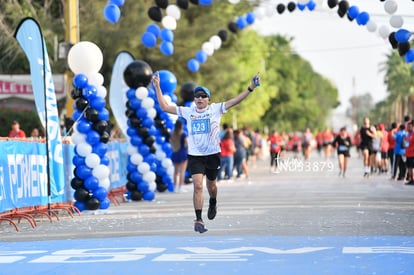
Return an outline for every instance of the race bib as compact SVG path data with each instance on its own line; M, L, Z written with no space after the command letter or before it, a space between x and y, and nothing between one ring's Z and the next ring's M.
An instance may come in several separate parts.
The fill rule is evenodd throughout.
M348 147L344 145L339 145L338 150L339 151L347 151L348 149Z
M200 120L195 120L191 122L192 134L196 135L197 134L205 134L210 132L210 123L209 119L198 119Z

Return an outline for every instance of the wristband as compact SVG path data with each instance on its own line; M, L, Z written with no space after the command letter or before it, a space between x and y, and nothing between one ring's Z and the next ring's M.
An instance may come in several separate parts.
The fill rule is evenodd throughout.
M249 85L248 88L247 88L249 92L253 92L254 88L253 90Z

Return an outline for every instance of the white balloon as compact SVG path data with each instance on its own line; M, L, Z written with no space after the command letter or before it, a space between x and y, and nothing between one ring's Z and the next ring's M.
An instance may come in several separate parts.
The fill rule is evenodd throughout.
M68 64L70 69L76 74L86 74L98 72L101 68L103 63L103 56L102 52L99 47L95 44L91 42L87 41L82 41L77 43L69 50L68 57Z
M167 173L172 176L174 173L174 168L175 167L171 166L167 168Z
M110 181L109 177L107 177L105 178L97 180L99 181L99 186L103 187L108 190L109 190L110 186Z
M173 165L172 161L170 160L172 159L166 158L164 159L163 159L161 163L163 164L161 165L165 168L169 168L168 167Z
M138 170L142 175L143 173L143 175L149 171L150 171L150 167L148 163L144 162L142 162L142 163L138 165Z
M380 26L378 30L379 34L382 38L387 39L390 33L390 31L388 27L389 26L383 25L381 26Z
M207 53L207 55L212 56L214 52L214 45L210 42L204 42L202 45L201 49Z
M135 153L131 155L130 159L133 164L138 165L142 163L143 159L142 155L138 153Z
M177 20L179 20L181 16L181 14L180 10L177 5L171 4L172 5L168 5L166 9L166 14L172 17Z
M97 154L93 153L87 155L85 159L85 164L90 168L94 168L100 164L100 158Z
M153 191L154 192L155 191L157 186L155 182L156 181L151 181L153 182L149 182L149 190Z
M401 28L404 22L403 18L401 17L403 16L394 15L390 17L390 25L395 28Z
M153 172L151 171L149 171L143 175L143 180L145 180L147 182L151 182L155 181L156 178L156 174Z
M110 172L108 167L106 165L98 164L92 171L92 175L99 179L103 179L109 176Z
M86 142L86 135L81 133L76 130L71 136L72 141L74 144L78 144ZM76 127L72 127L74 128L72 129L76 129ZM75 125L76 126L76 122Z
M137 147L134 146L130 144L127 146L127 151L128 155L132 155L138 152L138 151Z
M105 87L101 85L96 87L97 89L97 96L104 98L107 96L107 91L106 87Z
M222 42L221 38L217 35L213 35L210 39L209 42L212 43L215 50L219 49L221 46Z
M397 5L396 1L392 0L387 0L384 5L384 10L389 14L393 14L397 11L398 7L398 3Z
M89 144L85 142L83 142L76 145L76 151L80 156L85 157L92 153L92 146Z
M137 89L135 93L135 95L138 99L143 100L143 99L148 97L148 91L146 87L141 87L137 88Z
M169 95L165 95L163 96L165 100L169 103L172 103L172 100L170 96Z
M256 19L260 20L264 18L265 16L265 9L262 7L257 7L259 8L255 9L253 13L255 14Z
M161 160L165 158L166 156L165 152L164 152L161 150L157 149L155 153L156 158L159 160Z
M141 106L147 109L147 110L151 108L153 108L155 103L153 99L149 97L145 98L144 98L141 103Z
M241 1L239 0L228 0L229 3L233 4L237 4Z
M274 15L274 9L270 8L266 8L268 9L265 9L265 15L266 17L270 17Z
M176 19L174 17L167 15L163 17L161 22L163 26L167 29L171 30L175 30L177 26Z
M104 78L102 74L97 72L92 72L94 73L90 73L86 74L86 75L88 79L88 84L95 86L99 86L103 85L104 81Z
M370 19L366 25L368 31L371 32L375 32L377 29L377 24L373 21L371 20Z
M149 108L148 110L147 108L147 113L148 117L151 117L149 118L154 119L156 117L157 113L156 109L154 108Z

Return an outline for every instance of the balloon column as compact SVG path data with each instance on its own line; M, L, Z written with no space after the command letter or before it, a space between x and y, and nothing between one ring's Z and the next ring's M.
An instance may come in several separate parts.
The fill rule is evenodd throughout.
M75 167L74 172L74 177L71 182L71 185L74 190L75 206L81 211L86 210L107 209L110 204L107 194L110 186L109 173L109 160L106 156L107 149L107 145L110 135L108 124L109 118L109 111L105 108L106 104L105 99L107 92L104 86L102 86L104 80L99 71L103 63L103 58L102 53L98 46L91 42L85 41L76 44L71 48L68 54L68 64L70 68L75 75L73 81L73 89L70 96L74 99L74 111L72 117L74 121L72 140L75 145L75 153L72 161Z
M107 21L113 24L117 23L118 22L120 18L121 12L119 7L124 5L124 0L109 0L107 5L104 8L104 16Z
M172 162L167 160L160 161L159 157L165 157L155 142L159 137L159 132L154 125L154 120L158 114L154 107L155 103L154 99L147 88L152 78L152 69L145 61L136 60L127 66L124 72L124 79L129 88L126 93L127 101L125 114L128 118L127 122L128 126L127 132L129 144L127 150L128 155L127 174L128 181L126 185L128 192L128 197L132 200L137 201L142 199L150 201L155 198L155 190L165 191L172 182L164 168L172 166Z

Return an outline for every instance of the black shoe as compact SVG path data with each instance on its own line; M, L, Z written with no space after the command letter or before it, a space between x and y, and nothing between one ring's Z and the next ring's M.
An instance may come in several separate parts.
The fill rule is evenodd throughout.
M207 216L209 220L213 220L215 217L217 213L217 206L212 206L210 205L208 209L208 211Z
M368 178L369 177L369 173L367 172L365 172L363 176L363 177L367 177Z
M195 232L199 232L200 234L205 232L209 230L207 229L206 229L204 224L202 220L195 220L194 223L194 230Z

